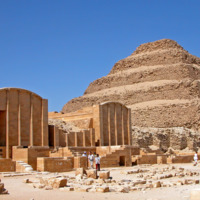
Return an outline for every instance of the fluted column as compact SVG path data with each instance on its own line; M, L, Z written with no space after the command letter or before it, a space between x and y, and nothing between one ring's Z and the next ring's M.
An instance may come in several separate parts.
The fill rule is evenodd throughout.
M18 91L18 146L21 146L21 112L20 97L20 91Z
M132 144L131 139L131 130L132 132L131 125L131 109L128 109L128 113L127 111L128 114L127 119L128 133L128 145L131 145Z
M78 137L77 132L73 133L75 134L75 147L79 146L78 145Z
M83 130L83 147L87 146L86 145L86 130Z
M108 143L110 147L111 145L111 128L110 115L110 106L108 103L107 107L108 117L108 141L109 139Z
M9 101L10 103L9 98L9 88L6 92L6 158L10 158L10 154L9 141L9 110L10 108Z
M30 95L30 146L33 146L33 107L32 96L32 92Z
M118 145L118 133L117 120L117 112L116 105L115 103L114 110L114 117L115 131L115 145Z
M123 106L121 106L121 114L122 118L121 116L122 122L122 145L126 144L125 143L124 134L124 117Z

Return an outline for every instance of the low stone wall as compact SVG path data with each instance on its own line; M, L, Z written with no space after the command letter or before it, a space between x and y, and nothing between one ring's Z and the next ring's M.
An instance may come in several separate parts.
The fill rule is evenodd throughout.
M32 167L35 171L37 167L37 158L40 157L48 157L49 155L49 148L37 147L25 148L13 147L13 160L18 161L22 161L32 166Z
M73 166L74 158L72 157L68 157L67 159L57 158L50 158L44 157L42 158L37 158L37 170L40 171L58 172L64 172L71 171L73 170Z
M0 158L0 172L12 172L16 170L16 162L11 160L12 159Z

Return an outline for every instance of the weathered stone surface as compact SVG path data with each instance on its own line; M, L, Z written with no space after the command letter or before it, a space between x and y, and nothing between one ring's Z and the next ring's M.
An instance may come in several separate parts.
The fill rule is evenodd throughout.
M86 170L83 168L77 168L75 174L76 176L80 174L81 174L82 177L85 173L86 175Z
M40 184L44 184L46 186L50 186L54 188L56 188L65 187L67 184L67 179L65 178L55 178L49 177L51 178L46 178L42 177L44 178L40 178Z
M87 179L84 181L85 185L91 185L95 182L94 181L92 178L88 178L90 179Z
M97 173L96 169L89 169L91 170L86 170L87 177L90 178L96 179L97 177Z
M101 192L102 193L109 192L109 187L105 186L100 186L102 187L97 187L96 190L96 192Z
M99 174L99 178L102 179L108 179L110 176L110 171L100 171Z

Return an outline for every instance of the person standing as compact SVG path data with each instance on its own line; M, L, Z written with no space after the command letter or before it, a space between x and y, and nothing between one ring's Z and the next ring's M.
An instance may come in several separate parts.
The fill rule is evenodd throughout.
M86 150L82 155L82 157L87 157L87 155Z
M196 166L198 162L198 157L197 152L195 152L194 157L194 163L195 161L194 165Z
M96 170L99 171L100 171L100 158L98 153L95 159L96 166Z
M94 155L90 152L89 151L88 160L91 168L93 168Z

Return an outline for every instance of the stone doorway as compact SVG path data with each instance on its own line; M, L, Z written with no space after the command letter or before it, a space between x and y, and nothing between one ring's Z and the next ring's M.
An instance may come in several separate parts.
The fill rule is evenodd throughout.
M0 110L0 146L6 146L6 111L4 111Z
M125 166L125 162L126 158L125 156L120 156L119 159L119 165L121 166Z

